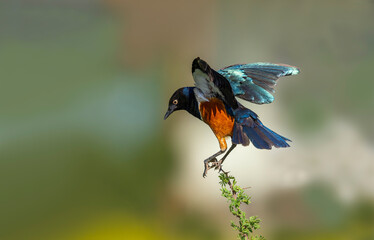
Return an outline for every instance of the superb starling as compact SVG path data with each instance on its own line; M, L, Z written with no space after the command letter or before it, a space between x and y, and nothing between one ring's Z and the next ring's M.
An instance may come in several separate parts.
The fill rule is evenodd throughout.
M195 83L195 87L186 87L176 90L170 99L168 109L164 118L165 119L173 112L179 110L185 110L197 118L209 125L219 142L220 150L204 161L204 170L203 177L205 177L209 169L214 168L222 170L221 166L223 162L232 150L239 144L247 147L251 141L256 148L263 149L280 148L289 147L288 141L290 140L274 132L265 126L259 119L258 115L238 102L236 97L258 104L264 104L273 102L274 88L278 79L283 76L295 75L299 73L299 69L293 66L283 64L261 63L241 64L228 66L218 71L213 70L206 62L199 58L195 58L192 64L192 73ZM232 144L227 153L227 144L224 137L231 137ZM218 162L216 157L226 152L226 153Z

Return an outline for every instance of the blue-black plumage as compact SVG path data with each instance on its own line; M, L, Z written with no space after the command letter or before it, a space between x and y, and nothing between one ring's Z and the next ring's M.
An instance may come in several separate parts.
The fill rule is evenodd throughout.
M263 149L271 149L273 145L274 147L279 148L289 147L289 144L285 141L290 141L290 140L276 133L265 126L263 124L259 119L257 114L241 105L239 107L235 112L235 122L233 131L232 142L234 144L241 144L245 146L249 144L247 138L251 141L256 148Z
M224 68L218 71L213 70L207 63L199 58L197 58L193 61L192 68L192 73L195 83L195 87L187 87L179 89L173 94L169 101L168 111L165 115L165 120L172 112L183 109L187 111L194 116L208 124L216 136L219 142L221 150L204 161L205 170L202 176L206 176L207 171L213 167L221 169L221 165L230 152L239 144L246 146L251 142L257 148L261 149L282 148L289 147L288 141L290 140L276 133L265 126L259 119L258 115L238 102L235 97L238 97L256 104L262 104L274 102L274 88L278 79L283 76L295 75L299 73L298 68L284 64L258 63L234 65ZM231 137L232 141L232 145L228 151L225 137ZM215 158L226 152L226 153L219 161Z

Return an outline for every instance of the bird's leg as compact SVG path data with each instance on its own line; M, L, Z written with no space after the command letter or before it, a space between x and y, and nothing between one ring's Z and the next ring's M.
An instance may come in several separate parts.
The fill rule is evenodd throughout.
M238 144L232 144L228 151L227 152L219 161L214 163L215 170L219 169L219 173L221 171L225 172L222 169L222 164L223 162L230 153L237 145Z
M209 166L209 163L213 161L214 161L218 162L217 161L216 157L224 153L226 151L224 150L220 150L220 151L216 153L210 157L205 160L204 161L204 168L203 177L206 177L207 173L208 170L216 166L216 164L214 164L211 166Z

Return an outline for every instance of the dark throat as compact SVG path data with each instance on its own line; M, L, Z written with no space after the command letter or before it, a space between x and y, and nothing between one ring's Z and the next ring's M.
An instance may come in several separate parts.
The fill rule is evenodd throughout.
M187 97L187 103L186 110L191 114L196 117L196 118L201 119L201 117L198 106L198 103L196 99L194 91L193 92L194 87L190 87L188 93L189 93Z

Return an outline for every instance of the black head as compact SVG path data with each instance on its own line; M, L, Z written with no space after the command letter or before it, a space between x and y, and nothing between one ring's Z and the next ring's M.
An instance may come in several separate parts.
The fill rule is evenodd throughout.
M168 109L165 115L164 120L168 118L168 116L172 114L174 111L181 110L188 110L190 106L190 100L189 98L192 88L186 87L185 88L181 88L175 91L173 95L171 97L169 101Z

